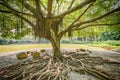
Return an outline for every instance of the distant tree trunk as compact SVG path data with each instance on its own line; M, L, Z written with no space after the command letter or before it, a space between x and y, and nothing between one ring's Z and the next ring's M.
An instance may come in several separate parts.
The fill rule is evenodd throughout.
M94 41L96 41L97 40L97 36L95 34L94 36Z
M88 41L88 37L86 35L85 40L87 43Z
M77 40L80 40L80 31L78 31L78 35Z

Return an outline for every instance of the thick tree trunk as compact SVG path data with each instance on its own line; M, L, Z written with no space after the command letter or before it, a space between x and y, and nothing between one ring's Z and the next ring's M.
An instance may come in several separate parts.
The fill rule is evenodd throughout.
M54 52L53 57L54 61L62 61L62 57L63 59L62 54L60 50L60 40L58 39L54 39L56 40L50 40L53 48L53 54Z

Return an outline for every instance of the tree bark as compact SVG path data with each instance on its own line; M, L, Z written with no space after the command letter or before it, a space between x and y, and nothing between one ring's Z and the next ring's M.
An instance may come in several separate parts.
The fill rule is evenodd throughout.
M60 38L59 40L56 36L56 38L50 40L52 45L53 51L53 59L55 62L58 61L62 61L63 58L62 55L60 48Z

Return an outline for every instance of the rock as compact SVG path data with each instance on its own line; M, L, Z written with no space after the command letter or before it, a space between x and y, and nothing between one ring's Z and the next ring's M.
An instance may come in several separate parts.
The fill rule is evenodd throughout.
M31 53L32 57L35 58L39 58L40 57L40 53L39 52L38 52Z
M40 52L43 53L47 51L45 49L41 49Z
M28 57L27 53L23 52L16 54L17 59L26 59Z
M83 49L79 49L80 51L85 52L87 50Z

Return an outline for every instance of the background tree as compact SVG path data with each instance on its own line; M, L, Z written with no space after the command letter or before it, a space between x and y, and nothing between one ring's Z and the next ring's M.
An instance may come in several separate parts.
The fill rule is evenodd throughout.
M118 15L120 10L120 6L116 3L120 0L116 1L112 0L105 0L107 1L101 0L86 0L82 1L76 0L28 0L8 0L0 0L0 7L2 7L0 10L0 12L13 14L14 15L17 17L21 18L21 20L23 20L32 27L32 28L34 32L35 36L37 36L48 39L52 44L54 53L54 60L58 60L56 61L62 60L62 55L60 51L60 41L64 34L65 35L67 32L69 36L71 36L73 31L80 30L92 26L109 26L118 25L120 22L117 21L119 20L115 20L111 22L107 21L109 20L105 21L106 20L102 18L106 18L106 16L109 16ZM99 7L101 7L102 4L103 9ZM29 19L32 18L32 21ZM18 27L18 23L17 26L15 27ZM4 20L3 21L4 23Z

